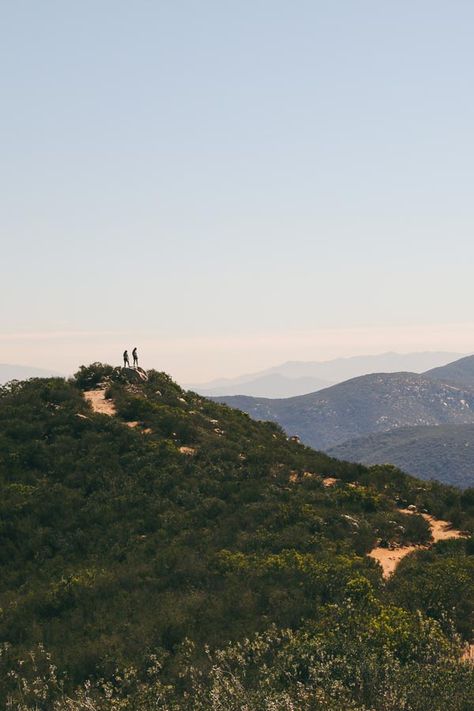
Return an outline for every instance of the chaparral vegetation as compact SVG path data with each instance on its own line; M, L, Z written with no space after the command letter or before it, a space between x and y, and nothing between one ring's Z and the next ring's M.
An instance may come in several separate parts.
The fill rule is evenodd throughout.
M54 378L9 383L0 390L0 708L19 710L174 711L281 711L423 711L474 709L474 666L462 656L474 633L474 545L468 534L474 530L474 492L415 479L390 466L366 467L339 461L290 440L275 423L257 422L240 412L182 389L165 374L149 370L147 380L130 378L111 366L96 364L82 368L70 381ZM419 546L387 580L377 562L367 555L375 546ZM448 521L466 534L461 538L433 543L424 512ZM84 393L96 391L113 403L113 415L96 413Z

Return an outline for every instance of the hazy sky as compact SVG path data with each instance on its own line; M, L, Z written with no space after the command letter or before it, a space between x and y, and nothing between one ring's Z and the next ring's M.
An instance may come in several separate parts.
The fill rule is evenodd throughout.
M1 262L0 360L72 371L81 362L104 360L118 362L124 346L139 346L145 366L165 368L180 380L194 381L253 370L289 359L319 359L352 353L438 349L473 352L474 170L474 3L470 0L132 0L4 0L0 2Z

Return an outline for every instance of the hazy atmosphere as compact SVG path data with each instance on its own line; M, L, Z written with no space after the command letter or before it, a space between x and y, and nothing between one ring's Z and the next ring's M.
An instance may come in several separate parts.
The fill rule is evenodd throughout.
M289 359L321 360L338 356L388 351L444 350L467 353L473 350L472 273L474 251L471 189L474 175L472 2L413 1L409 3L281 1L202 2L90 1L71 3L19 1L0 4L2 176L2 259L0 334L1 361L72 372L82 362L97 360L118 363L124 347L139 346L144 366L165 369L181 381L194 382L255 371Z
M1 181L0 380L0 711L474 711L474 315L472 307L474 136L474 1L463 0L79 0L0 0Z

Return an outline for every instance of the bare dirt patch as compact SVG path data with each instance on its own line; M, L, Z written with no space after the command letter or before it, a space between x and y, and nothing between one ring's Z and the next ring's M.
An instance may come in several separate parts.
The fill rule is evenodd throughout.
M409 545L411 546L403 546L393 550L389 548L379 547L374 548L368 555L375 560L382 566L384 579L390 577L394 572L400 561L407 555L417 550L425 548L422 546Z
M183 454L188 456L192 456L196 454L196 449L188 446L179 446L179 451Z
M394 572L400 561L407 555L418 550L428 549L432 544L423 546L421 545L413 545L401 546L394 549L378 546L367 554L382 565L384 579L390 577ZM433 544L441 540L454 539L466 537L466 534L458 530L452 528L452 526L448 521L440 520L429 514L422 513L423 518L429 523L433 540ZM416 511L405 509L400 510L403 514L411 515L416 514Z
M421 514L430 525L433 538L435 542L448 539L457 538L465 538L466 534L458 530L452 528L451 524L447 521L439 520L428 514Z
M474 645L473 643L469 644L469 642L466 646L462 655L462 659L471 663L472 664L474 664Z
M85 399L89 402L92 408L95 413L104 414L111 416L116 415L116 410L115 405L112 400L105 398L105 389L97 389L95 390L85 391L84 394Z

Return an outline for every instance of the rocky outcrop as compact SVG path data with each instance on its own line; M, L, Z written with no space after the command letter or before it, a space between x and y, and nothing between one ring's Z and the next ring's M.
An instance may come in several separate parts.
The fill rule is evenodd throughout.
M148 376L145 370L139 367L135 368L127 367L122 368L122 372L127 378L130 382L135 383L143 382L148 380Z

